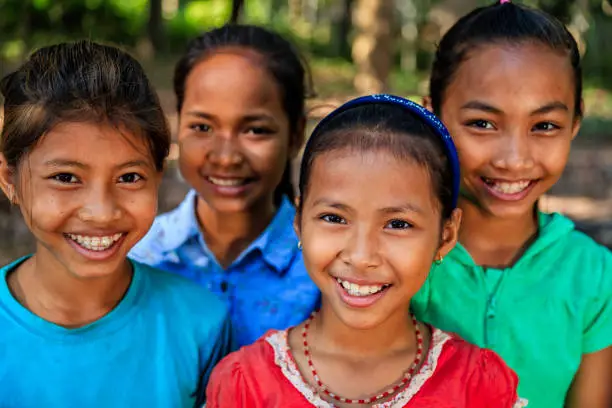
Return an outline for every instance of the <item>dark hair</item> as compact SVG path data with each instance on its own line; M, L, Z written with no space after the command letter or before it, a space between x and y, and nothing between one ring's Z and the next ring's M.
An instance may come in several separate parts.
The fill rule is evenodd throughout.
M288 118L291 135L300 131L299 127L305 119L305 99L309 95L312 83L307 66L291 43L278 34L258 26L237 24L228 24L204 33L191 41L188 46L186 52L176 65L174 77L174 89L177 99L177 109L180 115L185 95L185 85L187 77L196 64L216 51L221 49L234 47L249 49L261 55L266 68L276 81L280 90L283 106ZM293 202L294 194L291 171L291 160L289 159L286 165L282 180L275 192L275 198L277 202L286 194Z
M104 122L116 127L126 129L145 138L157 169L161 171L170 146L170 134L165 116L160 105L158 98L139 63L126 53L116 48L87 41L64 43L42 48L33 53L19 69L3 78L0 84L0 90L4 96L4 124L0 146L9 166L16 167L41 138L57 124L64 121L81 122L85 121Z
M309 139L304 151L300 169L299 188L302 203L308 191L310 174L315 159L319 155L333 151L349 149L361 152L384 150L403 160L412 160L427 169L430 175L435 195L439 199L441 219L449 219L455 207L452 188L454 176L441 135L421 117L400 106L387 103L371 103L350 108L332 117L327 117L326 122L317 127Z
M443 37L438 47L433 64L430 81L430 88L429 92L434 113L440 114L445 91L453 79L455 73L461 64L477 46L489 44L504 43L511 44L532 43L541 44L548 47L552 50L568 55L574 72L575 94L575 116L582 117L581 101L582 95L582 74L581 59L577 43L572 35L564 25L554 17L542 11L521 5L508 2L495 4L475 9L457 21Z

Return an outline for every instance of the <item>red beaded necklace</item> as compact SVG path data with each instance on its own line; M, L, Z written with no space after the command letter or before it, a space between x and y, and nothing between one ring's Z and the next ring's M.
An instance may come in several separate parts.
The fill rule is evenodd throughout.
M386 398L396 393L403 387L407 385L421 363L423 356L423 338L414 315L411 315L412 321L415 328L417 344L417 349L414 361L409 368L404 374L401 380L392 387L381 393L375 395L366 399L350 399L342 397L331 392L327 386L321 382L312 360L307 338L309 327L317 312L313 312L304 325L302 333L304 349L304 354L307 360L308 366L310 367L312 375L320 391L335 400L343 403L352 404L370 404Z

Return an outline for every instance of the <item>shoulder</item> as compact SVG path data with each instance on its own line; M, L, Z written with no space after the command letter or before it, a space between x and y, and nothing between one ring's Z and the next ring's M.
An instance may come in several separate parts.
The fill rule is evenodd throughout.
M197 231L198 227L195 222L195 204L196 194L194 191L190 191L178 207L166 213L157 216L148 232L132 249L129 254L130 258L140 262L152 265L158 265L163 262L173 262L171 253L178 248Z
M263 336L253 344L243 347L239 350L229 354L213 369L207 389L207 399L214 407L247 406L252 406L256 396L262 388L262 384L268 383L275 384L273 371L275 366L272 349ZM236 400L237 395L242 401Z
M192 318L200 321L204 320L213 326L221 326L228 317L228 311L223 302L215 295L207 289L183 277L153 267L133 260L134 269L146 277L150 293L148 297L152 301L173 312L177 318Z
M552 241L550 247L557 251L561 249L571 249L571 252L583 256L587 256L589 261L600 261L610 254L610 250L597 242L585 233L576 229L574 223L567 217L558 213L546 214L542 213L540 216L540 223L543 239L548 239Z
M517 375L502 359L498 354L491 350L482 348L471 344L452 334L447 334L449 338L441 357L445 359L447 363L464 369L465 388L470 407L483 407L496 406L510 408L515 408L526 406L526 401L520 399L517 393L519 380Z

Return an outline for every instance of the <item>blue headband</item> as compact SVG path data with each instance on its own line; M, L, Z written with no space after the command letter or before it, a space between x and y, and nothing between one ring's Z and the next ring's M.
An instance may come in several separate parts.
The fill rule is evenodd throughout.
M456 208L459 193L460 177L460 173L459 162L456 147L447 129L437 117L425 108L407 99L396 96L385 94L379 94L377 95L370 95L356 98L347 102L329 114L320 121L312 132L313 135L317 133L321 126L341 113L353 108L364 105L384 103L402 107L422 119L439 135L443 142L446 154L450 164L452 172L452 200L453 208Z

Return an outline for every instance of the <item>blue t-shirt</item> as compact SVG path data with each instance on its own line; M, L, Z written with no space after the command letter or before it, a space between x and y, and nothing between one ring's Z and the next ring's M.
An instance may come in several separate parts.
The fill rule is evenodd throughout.
M297 248L298 240L293 228L295 209L285 196L273 219L264 232L226 269L221 266L207 246L198 225L195 206L197 197L196 192L191 190L179 207L171 212L158 216L148 234L135 246L130 254L137 261L187 277L217 294L229 308L232 323L233 337L239 346L251 344L270 329L285 329L303 322L319 304L320 292L310 278L305 268L301 251Z
M132 282L124 298L112 311L102 318L84 327L68 329L42 319L25 308L12 296L7 284L7 276L23 259L0 269L0 408L94 408L127 407L192 408L195 401L194 395L199 384L201 392L214 365L230 351L229 330L226 308L218 299L206 290L182 278L135 263Z

